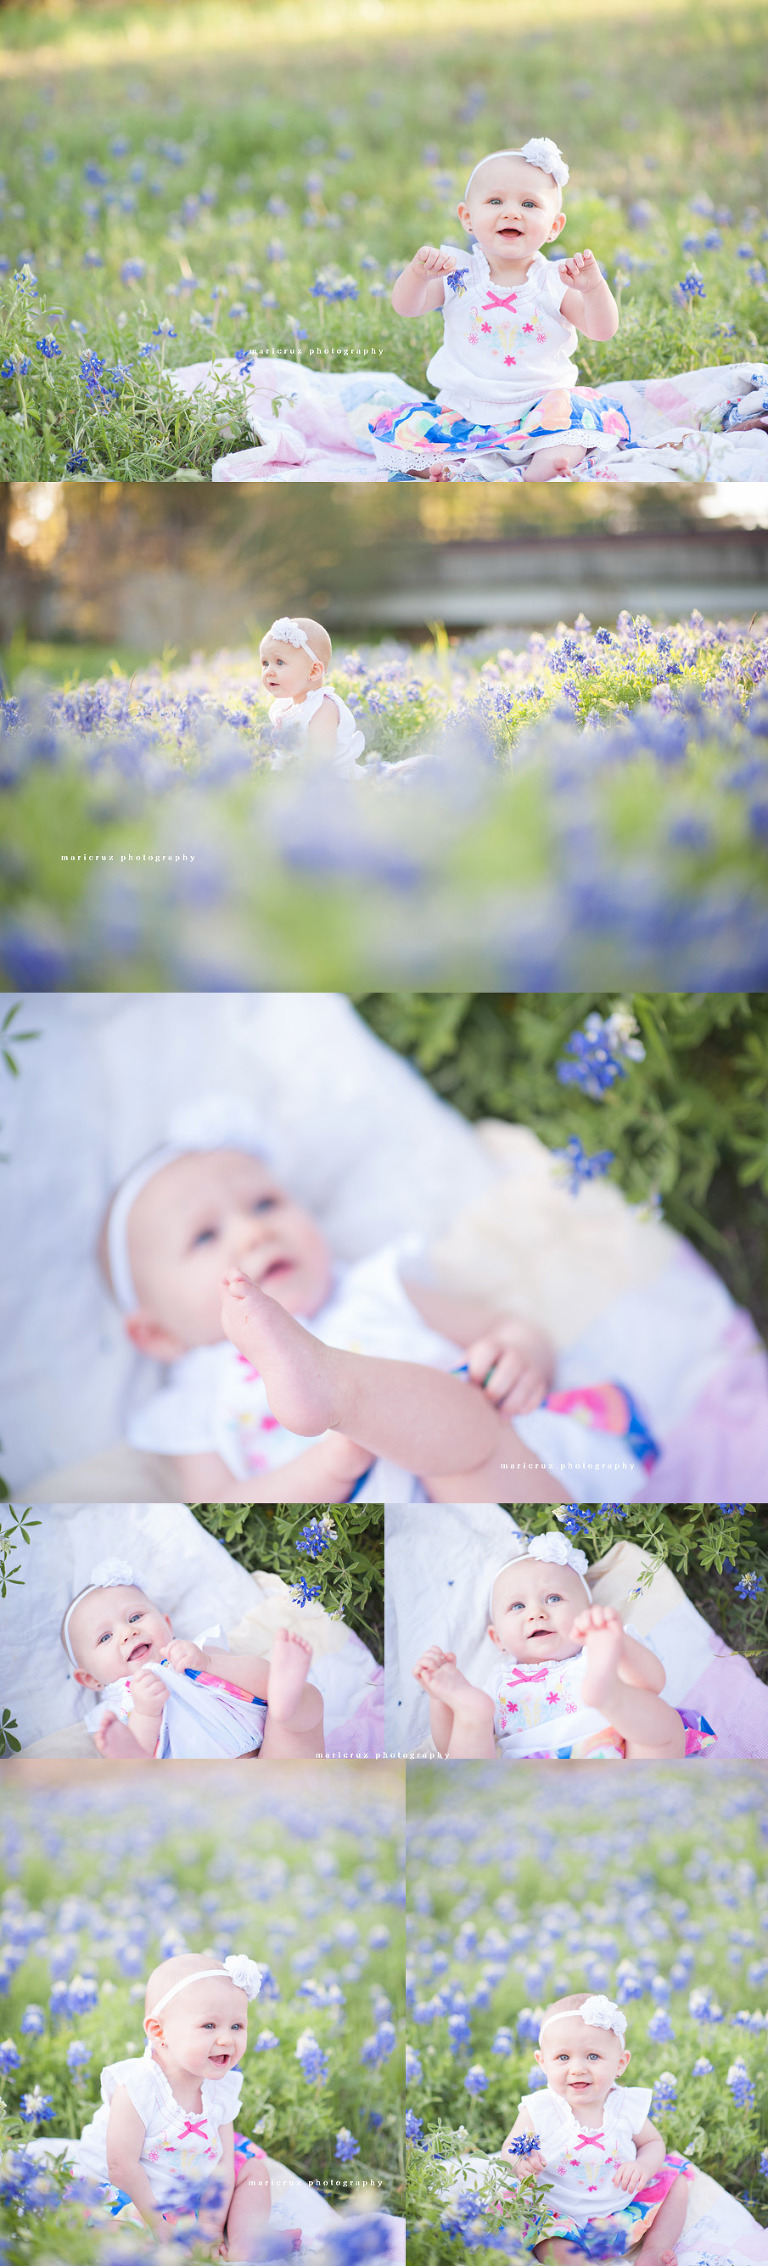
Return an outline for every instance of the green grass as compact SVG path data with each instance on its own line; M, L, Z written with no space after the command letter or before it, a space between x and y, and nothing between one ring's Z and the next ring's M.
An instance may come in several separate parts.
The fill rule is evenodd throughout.
M365 1504L305 1505L236 1508L223 1504L194 1505L194 1516L225 1545L230 1555L250 1572L265 1571L276 1573L294 1585L303 1573L309 1583L320 1585L320 1602L331 1612L337 1611L347 1626L367 1644L380 1663L384 1657L384 1534L383 1507ZM297 1547L305 1524L322 1517L329 1509L336 1533L320 1556L312 1561Z
M406 324L392 313L388 290L370 295L422 240L461 239L455 208L468 168L486 150L545 130L562 144L571 166L564 253L588 242L613 274L618 253L634 255L617 338L605 347L582 342L579 367L585 383L759 355L766 349L766 283L750 280L749 265L762 265L766 168L763 11L738 0L707 6L553 0L545 22L529 0L510 12L504 0L416 0L274 0L175 0L109 7L53 0L47 5L5 8L0 83L5 196L0 247L9 264L0 313L0 341L6 353L25 347L11 272L29 254L40 284L26 341L33 373L2 385L0 468L7 476L61 478L74 448L90 476L141 479L208 477L214 457L250 439L237 387L219 408L195 410L173 402L161 369L243 346L341 369L372 363L421 386L441 319ZM733 213L719 252L683 250L683 237L707 231L689 204L701 192ZM127 370L117 395L87 391L78 373L82 347ZM329 305L310 292L320 269L354 278L358 298ZM707 292L691 311L671 304L670 292L695 257ZM62 357L44 362L33 341L55 327ZM628 214L642 201L651 207L644 226L633 227ZM145 263L141 276L120 280L127 259ZM741 239L753 244L753 263L736 256ZM164 319L175 335L155 336Z

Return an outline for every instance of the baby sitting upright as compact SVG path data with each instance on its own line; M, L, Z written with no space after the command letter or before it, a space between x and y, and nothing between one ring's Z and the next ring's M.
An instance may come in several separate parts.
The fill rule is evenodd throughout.
M672 1707L660 1696L666 1679L662 1663L612 1608L593 1603L585 1577L588 1559L562 1535L553 1531L524 1542L494 1573L490 1582L488 1636L500 1654L493 1695L469 1682L457 1665L456 1655L433 1645L419 1659L413 1673L429 1696L431 1735L439 1752L451 1758L568 1759L648 1759L674 1761L702 1751L714 1743L714 1734L703 1718Z
M364 736L347 704L325 679L332 655L331 639L323 626L308 617L280 617L260 642L262 686L274 695L268 715L278 744L272 767L279 769L299 751L329 763L335 772L356 775L357 761L365 746Z
M265 1759L284 1760L324 1754L323 1703L320 1692L307 1681L312 1649L297 1632L277 1629L271 1659L231 1653L220 1645L174 1638L170 1619L150 1600L130 1565L116 1559L95 1567L89 1584L69 1603L62 1625L61 1637L78 1685L98 1694L103 1706L93 1722L95 1745L104 1757L122 1759L264 1755Z

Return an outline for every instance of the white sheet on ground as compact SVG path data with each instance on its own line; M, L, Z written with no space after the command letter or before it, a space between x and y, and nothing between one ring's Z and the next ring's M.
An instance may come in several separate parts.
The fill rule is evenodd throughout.
M251 1640L254 1649L269 1650L269 1625L298 1625L313 1645L312 1679L323 1693L328 1751L375 1754L383 1745L382 1673L368 1650L352 1632L343 1630L315 1602L302 1609L290 1605L288 1592L275 1576L267 1576L264 1590L183 1505L122 1505L116 1507L66 1504L36 1510L41 1523L24 1554L24 1586L10 1586L3 1608L4 1647L3 1698L17 1718L22 1746L84 1719L93 1707L93 1693L77 1685L58 1633L68 1602L88 1583L93 1566L116 1554L127 1559L143 1579L150 1596L171 1618L175 1635L188 1636L211 1624L212 1609L227 1634L256 1610L259 1619ZM354 1743L356 1720L362 1743Z
M325 373L282 358L256 358L245 382L233 356L185 366L170 373L174 389L185 398L228 392L237 385L259 446L221 456L212 467L214 481L287 480L382 480L388 473L374 460L367 424L383 409L424 397L391 372L368 368ZM633 443L576 471L573 478L607 481L763 481L768 479L768 433L717 428L728 405L768 386L768 364L755 361L678 372L663 378L601 384L600 393L628 414ZM495 455L492 470L483 472L483 459L475 459L471 477L520 478Z

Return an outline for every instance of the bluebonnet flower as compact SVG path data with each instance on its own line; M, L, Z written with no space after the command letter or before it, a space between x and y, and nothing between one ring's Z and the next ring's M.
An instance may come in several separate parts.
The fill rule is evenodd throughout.
M67 1989L67 2007L70 2015L79 2016L92 2010L98 2005L98 1985L94 1978L75 1975Z
M66 2060L68 2068L72 2074L84 2069L92 2059L92 2050L81 2041L74 2040L67 2046Z
M90 471L89 460L85 452L79 449L73 449L66 460L65 469L71 474L86 473Z
M396 2029L390 2021L382 2021L378 2025L375 2033L364 2040L360 2052L360 2061L375 2066L389 2058L396 2044Z
M735 1585L735 1594L745 1599L752 1599L763 1593L764 1585L762 1578L755 1572L750 1572L744 1574Z
M162 318L153 331L153 336L165 339L170 338L176 338L177 334L175 328L169 318Z
M406 2113L405 2122L405 2138L416 2145L421 2145L423 2132L423 2120L418 2118L410 2108Z
M736 2106L748 2108L753 2105L755 2098L755 2086L750 2077L744 2061L739 2057L729 2069L726 2076L726 2082Z
M21 2057L13 2040L9 2039L0 2042L0 2075L6 2075L11 2074L21 2066Z
M39 2036L44 2034L46 2025L44 2011L38 2004L30 2003L25 2009L21 2017L20 2028L23 2034Z
M53 333L51 333L35 341L36 346L46 360L51 360L62 355L62 350Z
M488 2078L482 2064L473 2064L464 2078L464 2087L474 2098L483 2094L488 2090Z
M618 1079L627 1076L626 1063L640 1063L645 1057L645 1049L636 1034L638 1027L635 1019L627 1009L620 1006L604 1019L595 1011L587 1016L583 1029L572 1032L566 1043L565 1054L556 1065L556 1076L561 1084L576 1084L592 1099L601 1100Z
M405 2077L406 2085L413 2083L420 2084L423 2079L423 2069L421 2060L418 2054L410 2045L406 2045L405 2056Z
M504 2152L508 2155L524 2158L537 2151L540 2146L540 2140L538 2135L521 2134L507 2141Z
M718 1503L716 1507L718 1508L723 1516L730 1516L739 1515L744 1516L748 1507L746 1504L726 1503Z
M23 354L7 355L0 368L0 377L7 379L25 376L29 373L32 367L31 359Z
M449 2015L448 2026L449 2042L453 2053L458 2053L471 2042L471 2032L469 2022L465 2013L460 2011Z
M672 2072L662 2072L655 2078L650 2114L653 2119L657 2114L673 2110L677 2104L677 2078Z
M496 2032L491 2048L493 2054L501 2058L506 2058L514 2051L514 2040L512 2031L507 2027L501 2026Z
M146 263L141 257L133 256L123 262L120 270L121 282L126 285L143 280L146 274Z
M39 2123L50 2121L53 2114L52 2095L44 2094L39 2086L35 2086L30 2092L21 2096L19 2113L24 2122Z
M603 1176L607 1173L616 1153L609 1150L587 1154L579 1137L573 1134L563 1150L553 1150L552 1155L562 1164L570 1194L577 1195L582 1184Z
M268 2029L263 2029L256 2037L254 2048L255 2052L262 2052L274 2050L279 2047L280 2042L275 2033Z
M359 2143L355 2140L348 2128L342 2127L337 2133L334 2153L337 2161L344 2162L351 2161L360 2151Z
M96 247L88 247L83 254L82 261L83 266L90 269L99 269L104 267L104 261L102 255Z
M672 295L676 303L684 305L691 304L695 298L704 298L706 293L702 278L698 270L692 266L681 281L675 285Z
M761 2151L758 2166L760 2173L763 2177L768 2178L768 2148Z
M674 2039L675 2033L667 2012L662 2008L657 2008L650 2020L648 2026L648 2036L656 2042L667 2042Z
M691 2073L693 2077L702 2078L713 2073L713 2064L709 2061L707 2057L702 2056L697 2059L693 2066Z
M315 1560L321 1557L337 1537L337 1533L329 1514L326 1513L307 1522L301 1529L294 1545L297 1551Z
M299 2060L303 2075L308 2082L319 2081L322 2085L327 2081L329 2064L327 2054L322 2050L316 2037L310 2030L302 2033L296 2044L295 2057Z
M534 2063L529 2070L525 2081L529 2091L535 2091L546 2087L548 2082L545 2072L538 2064Z
M307 1603L321 1595L320 1584L312 1585L307 1584L306 1578L302 1575L297 1586L293 1587L291 1591L291 1600L303 1608Z

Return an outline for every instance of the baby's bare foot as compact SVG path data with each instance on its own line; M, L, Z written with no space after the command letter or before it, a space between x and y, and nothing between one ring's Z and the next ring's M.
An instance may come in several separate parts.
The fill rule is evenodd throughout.
M538 482L548 481L559 477L569 477L571 472L582 462L587 452L585 447L577 444L536 451L523 469L523 479Z
M94 1741L98 1751L105 1759L138 1759L141 1751L128 1726L122 1723L118 1717L112 1714L102 1720L94 1735Z
M306 1683L311 1661L311 1647L297 1631L281 1629L276 1632L269 1670L268 1689L268 1706L273 1720L285 1722L294 1714Z
M339 1356L309 1332L239 1270L232 1270L223 1279L222 1325L226 1335L261 1373L267 1390L271 1412L288 1430L309 1437L340 1426L340 1412L333 1389Z
M601 1625L596 1625L596 1616L588 1615L583 1617L592 1623L585 1637L586 1665L582 1687L583 1702L600 1709L614 1692L625 1642L623 1626L618 1615L605 1609L601 1616ZM575 1623L575 1630L579 1633L579 1624Z

